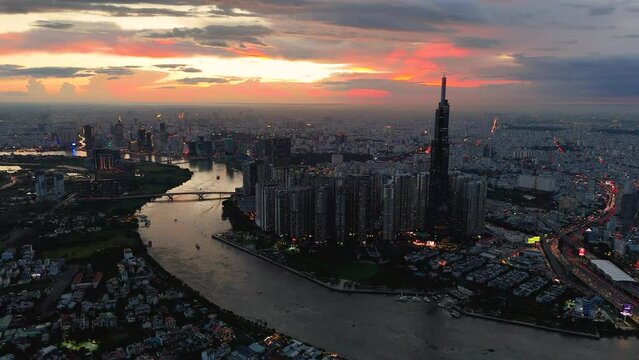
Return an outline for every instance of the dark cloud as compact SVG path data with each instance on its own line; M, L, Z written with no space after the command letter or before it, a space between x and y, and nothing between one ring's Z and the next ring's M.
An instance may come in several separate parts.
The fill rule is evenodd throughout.
M639 38L639 34L626 34L622 35L617 35L613 36L614 38L621 39L635 39Z
M66 78L89 77L98 74L104 75L119 76L133 75L137 66L119 66L100 68L60 67L26 67L10 64L0 65L0 77L19 77L42 78Z
M202 72L202 70L192 67L190 67L185 64L160 64L156 65L153 65L158 68L165 69L190 73L197 73Z
M202 70L192 67L185 67L178 70L180 71L190 73L197 73L202 72Z
M39 20L32 24L32 26L37 27L52 29L61 30L69 29L75 26L74 25L74 24L66 22L57 21Z
M461 47L472 48L491 48L500 45L502 41L495 39L467 36L465 37L457 37L453 38L455 44Z
M155 7L130 7L134 4L138 5L142 4L149 5L177 5L181 4L186 5L202 5L203 1L162 1L154 0L138 1L116 0L106 2L77 0L4 0L0 2L0 13L16 14L75 11L105 12L113 16L188 16L192 14L188 11L181 11L167 8Z
M226 47L235 44L244 44L265 45L259 38L272 33L270 28L260 25L240 25L234 26L210 25L202 28L175 28L169 31L159 32L150 32L147 36L153 38L174 38L191 39L199 44L208 46L221 47Z
M595 6L590 8L588 13L592 16L599 16L612 14L616 9L614 6L610 5L604 5L600 6Z
M233 80L229 78L219 77L194 77L192 78L186 78L178 79L177 82L183 84L195 85L200 83L219 84L227 83Z
M133 75L135 73L132 69L137 68L135 67L127 66L115 67L116 66L112 67L101 68L93 70L94 73L99 74L103 74L117 76Z
M576 9L582 9L587 10L590 16L599 16L612 14L616 9L615 5L609 4L599 5L593 6L588 4L574 3L562 3L561 6L568 7Z
M76 67L24 67L17 65L5 64L0 66L0 77L20 77L43 78L62 78L83 77L90 76L90 74L82 73L87 69Z
M164 69L174 69L183 67L188 66L185 64L158 64L153 66Z
M456 1L437 1L433 2L413 3L389 2L384 3L342 2L319 2L314 5L310 5L310 9L296 16L301 19L320 21L329 24L359 28L404 31L434 32L445 31L440 25L459 23L485 23L488 19L482 8L471 3Z
M599 56L566 58L552 57L530 57L517 55L514 60L520 66L495 69L485 69L484 73L487 77L519 80L533 82L544 94L555 95L561 98L598 97L606 98L621 97L639 97L639 82L635 81L639 78L639 56L611 56L605 57Z

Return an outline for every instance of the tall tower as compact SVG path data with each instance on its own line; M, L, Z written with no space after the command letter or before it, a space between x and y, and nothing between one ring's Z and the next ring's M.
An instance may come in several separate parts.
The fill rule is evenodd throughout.
M435 124L434 137L431 143L430 177L428 185L428 194L426 220L427 230L436 235L446 235L448 229L450 212L450 204L448 172L449 162L449 148L450 148L448 131L449 123L449 104L446 98L446 77L443 75L441 87L441 98L435 114Z

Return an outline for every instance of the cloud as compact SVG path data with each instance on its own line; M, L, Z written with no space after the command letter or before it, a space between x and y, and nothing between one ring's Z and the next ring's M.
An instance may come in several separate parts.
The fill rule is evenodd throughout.
M453 40L456 45L461 47L472 48L491 48L500 45L501 41L497 39L485 38L476 37L470 36L465 36L463 37L454 37Z
M615 35L612 37L619 39L635 39L639 38L639 34L634 34L633 32L633 34Z
M36 27L52 29L59 30L69 29L75 26L74 25L74 24L67 22L58 21L38 20L33 23L32 26Z
M62 98L68 99L72 99L76 96L75 90L76 90L75 86L67 82L66 82L62 84L62 85L59 92L59 96Z
M150 38L190 39L201 45L219 47L240 46L244 44L265 45L259 37L271 34L272 30L267 27L260 25L239 25L235 26L215 25L210 25L202 28L175 28L169 31L156 32L152 32L147 35Z
M186 64L158 64L153 66L164 69L176 69L181 68L187 66Z
M227 83L233 80L229 78L217 77L193 77L191 78L186 78L178 79L177 82L183 84L192 85L196 85L202 83L216 84Z
M154 65L155 67L163 69L167 69L175 71L187 72L188 73L197 73L202 72L202 70L192 67L190 67L185 64L157 64L159 65Z
M76 67L23 67L19 65L5 64L0 65L0 77L21 77L44 78L61 78L84 77L91 75L82 72L87 69Z
M590 16L600 16L612 14L616 9L614 6L610 5L603 5L599 6L595 6L590 8L589 12Z
M403 31L436 32L446 31L440 25L461 23L470 24L486 23L488 19L482 8L471 3L460 1L437 1L413 3L393 2L320 2L310 5L305 13L298 15L301 19L313 20L335 25L358 28Z
M94 73L99 74L104 74L116 76L132 75L135 73L134 72L131 67L119 66L114 66L112 67L100 68L93 70Z
M27 88L27 92L30 96L37 97L41 97L46 95L46 90L44 86L41 81L32 78L28 80Z
M518 66L485 70L484 74L492 77L514 79L531 82L542 92L551 95L558 96L562 99L568 98L591 97L611 98L618 97L639 97L639 84L636 80L639 76L639 55L575 57L564 58L556 57L529 57L521 55L517 55L513 58Z
M167 6L157 7L149 7L149 5L176 5L180 4L189 5L196 3L202 4L201 2L185 1L166 1L148 0L142 1L114 0L102 3L97 1L57 0L4 0L0 2L0 12L11 14L23 14L34 13L83 11L81 12L102 12L112 16L126 17L127 16L170 16L179 17L191 15L191 12L168 7Z

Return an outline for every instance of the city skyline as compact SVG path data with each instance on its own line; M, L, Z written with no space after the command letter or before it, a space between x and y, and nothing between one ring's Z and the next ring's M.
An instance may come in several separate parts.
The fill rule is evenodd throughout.
M198 0L81 2L71 1L7 1L0 3L0 38L5 43L0 54L0 102L52 102L206 104L233 103L317 103L417 105L437 95L439 77L445 72L460 109L480 109L497 106L523 108L544 105L544 109L568 105L635 105L639 96L639 88L631 79L638 73L637 30L633 20L639 10L639 1L594 2L585 4L488 0L477 2L404 1L387 4L380 2L233 1L216 4Z

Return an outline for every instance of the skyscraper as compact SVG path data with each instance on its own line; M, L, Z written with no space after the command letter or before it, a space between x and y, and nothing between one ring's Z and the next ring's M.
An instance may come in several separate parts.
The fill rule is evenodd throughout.
M435 122L434 137L431 143L431 148L430 175L428 186L428 192L426 220L427 230L436 235L445 235L448 229L450 210L449 182L448 178L449 156L449 137L448 133L449 119L449 104L446 98L446 76L442 77L441 92L441 98L435 114Z
M460 240L465 240L483 233L484 229L485 206L487 189L487 182L483 179L467 175L463 175L459 174L452 177L450 186L451 204L451 222L454 235Z

